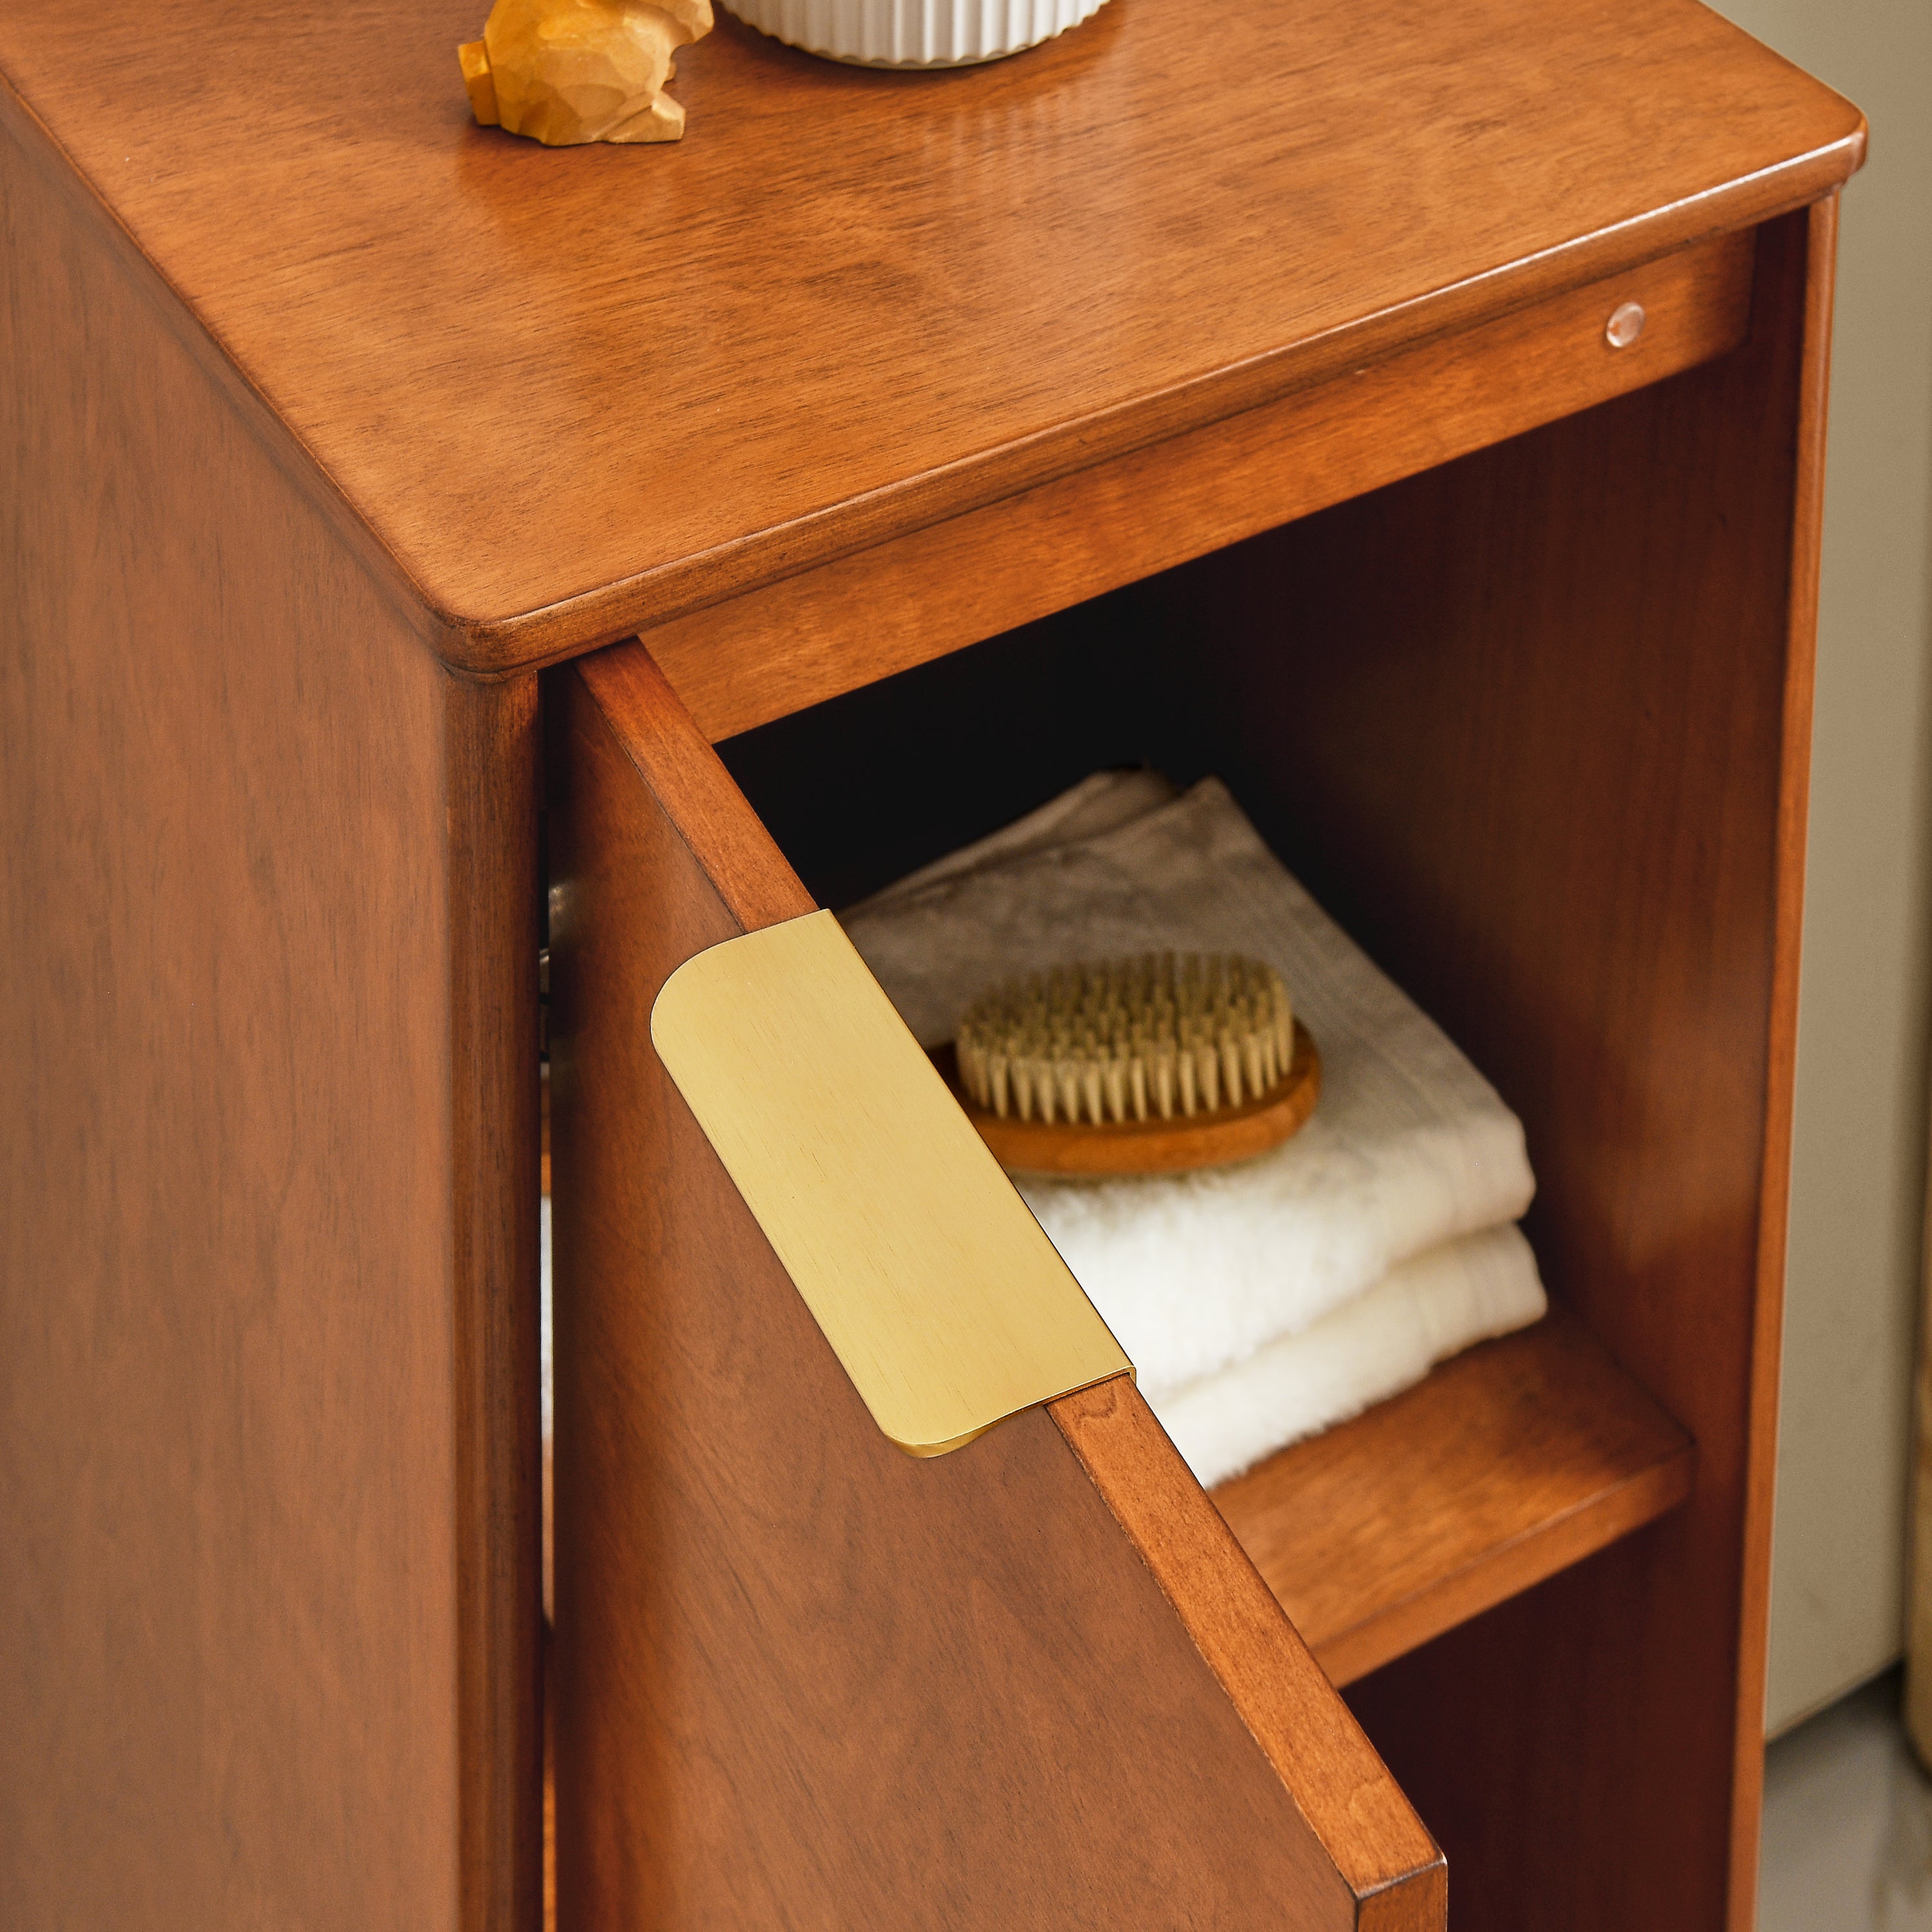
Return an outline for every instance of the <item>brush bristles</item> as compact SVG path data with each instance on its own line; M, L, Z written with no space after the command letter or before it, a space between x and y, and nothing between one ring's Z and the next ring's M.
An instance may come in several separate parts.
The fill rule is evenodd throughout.
M976 1000L959 1023L955 1040L961 1082L976 1105L1004 1119L1095 1124L1192 1118L1261 1098L1287 1077L1292 1058L1293 1022L1288 992L1280 975L1261 962L1236 956L1168 953L1095 964L1078 964L1013 981Z

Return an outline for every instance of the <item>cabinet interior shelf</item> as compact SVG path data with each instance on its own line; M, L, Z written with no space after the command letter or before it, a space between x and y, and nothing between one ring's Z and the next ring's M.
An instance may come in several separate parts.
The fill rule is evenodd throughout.
M1547 1317L1525 1330L1466 1350L1408 1390L1308 1440L1291 1445L1210 1492L1224 1518L1334 1683L1345 1685L1668 1513L1689 1496L1696 1468L1694 1442L1569 1310L1555 1301ZM543 1182L548 1193L548 1082L543 1094Z
M1688 1496L1696 1460L1692 1442L1574 1316L1559 1305L1534 1327L1472 1349L1440 1366L1417 1386L1312 1438L1288 1448L1210 1492L1225 1518L1332 1680L1344 1685L1663 1515Z

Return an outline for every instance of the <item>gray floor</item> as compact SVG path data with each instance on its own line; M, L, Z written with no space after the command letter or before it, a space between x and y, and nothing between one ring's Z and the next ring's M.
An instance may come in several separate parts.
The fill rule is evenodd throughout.
M1762 1932L1932 1932L1932 1786L1906 1748L1898 1718L1899 1679L1894 1672L1823 1712L1773 1744L1767 1755L1759 1924Z

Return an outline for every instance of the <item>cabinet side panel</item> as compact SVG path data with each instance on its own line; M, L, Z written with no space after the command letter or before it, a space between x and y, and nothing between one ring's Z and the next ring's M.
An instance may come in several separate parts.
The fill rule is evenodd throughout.
M0 1006L0 1922L31 1928L453 1927L458 1891L458 1593L452 1256L450 878L445 819L448 680L290 483L262 435L209 385L152 275L43 153L0 134L0 932L8 989Z
M1808 218L1800 214L1762 231L1750 340L1708 367L1340 508L1183 573L1168 615L1196 644L1193 668L1224 735L1220 766L1309 886L1467 1050L1524 1119L1540 1192L1526 1224L1551 1286L1696 1438L1697 1475L1688 1504L1636 1536L1350 1688L1349 1700L1445 1851L1468 1922L1494 1928L1744 1926L1761 1742L1768 1486L1789 1118L1794 950L1810 668L1808 593L1792 573L1819 317L1808 313Z
M1774 381L1790 381L1795 416L1789 535L1790 574L1784 610L1786 646L1774 900L1775 924L1754 1341L1751 1368L1730 1877L1732 1927L1743 1929L1755 1924L1764 1773L1772 1542L1795 1105L1798 993L1817 634L1824 470L1839 203L1835 193L1806 212L1802 254L1796 248L1797 217L1784 224L1791 278L1803 261L1802 311L1796 290L1787 286L1785 344L1796 368L1778 371Z

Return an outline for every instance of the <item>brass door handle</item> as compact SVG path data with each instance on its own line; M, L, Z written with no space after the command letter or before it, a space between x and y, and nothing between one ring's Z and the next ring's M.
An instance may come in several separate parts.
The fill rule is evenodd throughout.
M821 910L726 941L691 958L664 982L651 1014L651 1036L658 1054L882 1432L911 1455L934 1456L962 1446L1008 1415L1133 1369L1132 1365L991 1155L832 914Z

